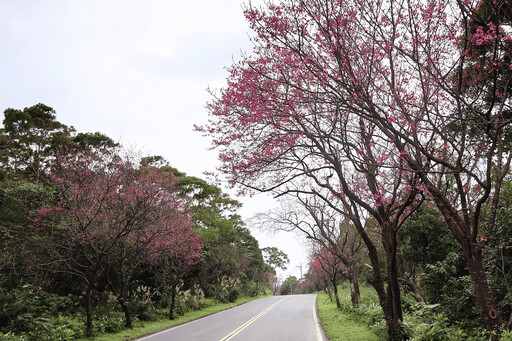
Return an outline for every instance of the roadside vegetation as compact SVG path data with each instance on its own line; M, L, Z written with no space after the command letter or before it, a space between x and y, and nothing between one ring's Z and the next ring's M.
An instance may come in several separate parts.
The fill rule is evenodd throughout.
M103 333L91 338L83 337L77 340L82 341L90 340L99 341L120 341L129 340L153 333L200 318L234 307L265 296L261 294L260 296L250 297L240 297L235 302L227 303L223 303L213 300L205 300L204 307L199 310L186 311L183 315L178 316L175 320L170 320L165 317L156 321L137 321L134 325L134 329L125 328L115 333ZM271 294L269 290L267 294ZM209 303L205 301L210 301Z
M285 255L277 248L260 249L258 243L237 213L241 204L221 191L219 187L175 169L160 156L143 156L128 151L107 136L100 133L81 133L57 120L54 109L43 104L37 104L26 109L6 109L0 137L0 340L69 340L108 334L105 338L110 340L113 333L132 336L158 329L230 307L242 297L247 300L275 290L277 268L286 263ZM265 263L263 255L272 261Z
M324 291L317 292L317 304L319 316L323 329L331 341L367 341L388 340L387 332L383 314L378 303L378 298L373 289L367 285L361 285L360 307L353 307L351 301L349 283L344 281L338 287L341 309L337 308L331 287ZM465 328L463 324L454 323L447 318L447 314L439 304L418 303L411 294L402 296L405 315L403 327L411 341L443 340L456 341L485 341L491 339L484 328ZM506 331L502 336L501 340L512 340L512 333Z
M260 6L247 6L245 16L253 32L253 50L231 64L225 87L212 90L212 99L207 107L211 120L196 129L210 139L222 163L220 171L239 192L270 192L281 201L275 211L266 215L262 227L300 231L312 242L313 260L325 274L322 285L334 287L341 277L350 282L351 304L359 310L360 283L368 283L376 293L389 339L398 341L420 338L431 340L485 338L498 339L512 329L512 179L510 170L512 165L512 6L510 1L345 0L341 1L287 0L265 2ZM417 335L416 320L421 320L426 331ZM415 302L411 304L404 291L413 293ZM303 292L290 284L290 292Z
M376 341L385 339L386 335L385 326L381 323L375 324L367 323L372 321L362 319L350 309L351 305L348 287L345 283L340 286L340 297L342 309L337 308L336 303L328 293L324 291L317 293L317 304L319 317L323 328L330 340ZM370 307L374 304L373 300L377 297L370 288L362 287L361 305ZM382 315L377 308L378 321L382 321Z

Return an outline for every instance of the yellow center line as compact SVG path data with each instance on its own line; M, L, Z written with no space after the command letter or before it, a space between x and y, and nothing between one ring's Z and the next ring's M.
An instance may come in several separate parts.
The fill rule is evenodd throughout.
M292 296L286 296L288 297L284 298L277 302L273 304L240 326L220 340L221 341L228 341L230 340L251 324L258 319L267 313L278 304L291 297Z

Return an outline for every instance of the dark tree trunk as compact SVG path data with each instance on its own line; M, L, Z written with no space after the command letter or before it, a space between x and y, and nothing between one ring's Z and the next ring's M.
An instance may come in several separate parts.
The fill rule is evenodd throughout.
M359 272L356 264L351 264L350 267L350 274L349 280L350 284L351 298L352 306L357 308L358 306L359 308L359 303L360 291L358 282L359 278Z
M401 321L403 320L403 316L401 302L401 295L399 279L399 273L397 255L397 247L396 232L389 230L387 234L387 240L385 240L385 243L386 252L388 268L388 293L389 301L393 308L393 312L396 318Z
M125 326L128 328L133 329L133 322L130 311L129 310L128 305L126 301L122 296L118 296L118 300L119 304L120 304L125 316Z
M336 275L334 275L334 276L331 280L333 288L334 295L335 297L337 308L341 310L341 304L338 293L338 289L336 285Z
M374 244L364 231L361 235L368 249L368 253L371 263L371 267L373 271L373 276L369 281L376 291L379 299L379 303L383 311L386 323L388 329L389 339L395 341L407 339L402 332L401 324L402 318L402 313L400 297L400 289L398 279L398 269L396 253L396 233L387 228L383 230L383 245L386 253L387 263L387 275L383 275L380 269L378 254ZM387 280L387 290L385 290L384 281L385 277Z
M171 302L169 314L169 318L170 320L174 320L175 318L174 309L175 311L176 295L176 285L172 285L171 288L172 292L171 293Z
M86 288L84 299L85 299L86 321L86 336L89 337L93 337L94 333L93 332L93 322L92 301L92 297L91 299L92 289L90 285Z
M472 281L476 302L485 325L488 330L497 332L500 336L503 326L503 321L501 315L497 309L489 287L486 273L483 265L482 252L479 246L469 242L463 244L463 254L467 264L469 274ZM493 339L499 339L499 336Z

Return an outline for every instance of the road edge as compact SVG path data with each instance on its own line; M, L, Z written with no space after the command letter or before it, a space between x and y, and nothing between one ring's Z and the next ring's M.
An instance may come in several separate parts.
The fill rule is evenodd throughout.
M319 314L317 300L317 294L315 294L315 296L313 308L313 318L315 326L315 330L317 335L317 341L330 341L325 332L321 323L321 318L320 320Z

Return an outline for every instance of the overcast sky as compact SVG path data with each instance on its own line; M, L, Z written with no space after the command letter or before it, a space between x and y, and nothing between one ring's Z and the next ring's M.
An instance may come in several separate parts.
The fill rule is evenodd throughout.
M216 151L208 151L209 141L193 130L193 125L207 122L208 114L204 107L210 98L206 88L218 89L223 85L227 76L226 68L239 58L241 51L251 52L250 29L243 16L242 0L197 0L189 1L167 0L0 0L0 109L13 108L21 109L41 102L55 108L59 122L73 126L80 132L101 132L129 147L135 147L150 155L162 155L175 167L188 174L204 178L204 171L213 171L218 163ZM252 230L260 242L260 247L276 246L285 251L291 258L289 269L284 274L300 275L298 266L307 264L307 249L294 235L283 233L271 236ZM237 198L245 204L240 214L246 219L255 213L272 209L272 201L259 195L254 198ZM253 0L253 5L262 2Z

